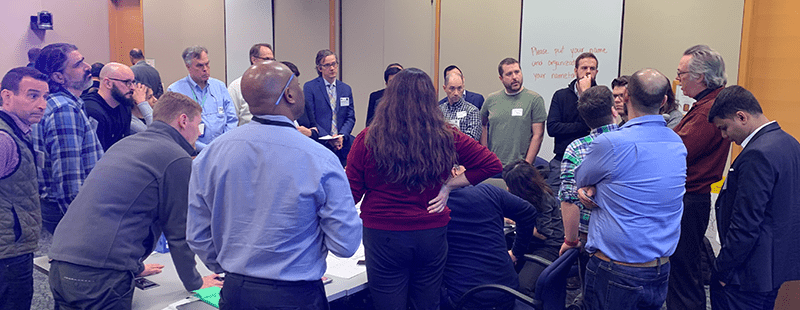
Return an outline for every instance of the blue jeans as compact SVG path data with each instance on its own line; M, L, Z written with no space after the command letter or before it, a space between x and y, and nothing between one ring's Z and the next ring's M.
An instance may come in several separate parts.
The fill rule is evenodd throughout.
M30 253L8 258L0 259L0 297L0 309L30 309L33 292L33 254Z
M624 266L602 260L594 256L588 261L585 280L584 306L588 309L656 309L660 309L666 299L670 267L670 262L658 267L634 267Z

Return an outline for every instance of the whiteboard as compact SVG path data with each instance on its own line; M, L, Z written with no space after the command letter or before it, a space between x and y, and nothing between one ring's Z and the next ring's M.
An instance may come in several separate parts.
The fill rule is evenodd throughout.
M540 94L544 98L547 111L553 95L558 89L565 88L575 78L574 67L575 57L584 52L593 52L598 59L598 72L596 80L599 85L610 86L612 80L618 76L622 30L624 0L522 0L522 11L520 47L520 64L523 74L523 86ZM538 156L550 160L553 156L554 140L546 133Z
M225 34L226 64L227 68L226 77L228 83L242 76L250 65L249 49L256 43L267 43L274 46L273 37L273 1L255 0L225 0Z

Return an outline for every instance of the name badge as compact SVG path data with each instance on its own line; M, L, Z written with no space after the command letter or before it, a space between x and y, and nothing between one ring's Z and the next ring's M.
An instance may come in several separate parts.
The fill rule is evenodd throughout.
M340 106L345 107L350 105L349 98L347 97L343 97L341 98L340 99Z
M218 107L218 113L220 114L224 114L224 110L223 107L219 106L221 107Z
M198 126L199 132L200 132L200 136L204 136L205 124L201 122Z
M467 112L465 111L459 111L456 113L456 117L459 118L463 118L467 116Z
M521 108L513 108L511 112L511 116L523 116L523 109Z

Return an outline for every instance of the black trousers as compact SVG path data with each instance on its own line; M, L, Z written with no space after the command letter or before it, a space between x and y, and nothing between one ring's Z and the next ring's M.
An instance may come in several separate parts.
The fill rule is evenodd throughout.
M719 310L764 310L773 309L775 305L775 301L779 291L779 288L769 292L751 292L741 291L739 285L727 285L723 287L716 279L711 281L710 290L712 309Z
M112 309L129 310L132 306L132 299L135 286L133 272L94 268L60 261L51 261L49 273L49 281L57 309Z
M30 309L34 290L33 285L33 253L29 253L22 255L0 259L0 297L0 310L7 310Z
M706 310L706 300L700 255L704 248L703 238L708 225L710 214L710 194L686 193L683 198L684 208L681 224L680 239L674 254L670 257L671 269L669 277L669 287L666 301L668 309L687 309Z
M225 282L221 291L219 305L221 310L230 309L254 310L259 309L293 309L316 310L328 310L329 306L321 279L312 281L286 281L263 279L232 273L226 273Z
M406 310L408 305L413 309L435 310L439 308L442 281L448 246L446 236L447 227L413 231L388 231L363 227L363 239L369 288L374 302L375 309L388 310Z

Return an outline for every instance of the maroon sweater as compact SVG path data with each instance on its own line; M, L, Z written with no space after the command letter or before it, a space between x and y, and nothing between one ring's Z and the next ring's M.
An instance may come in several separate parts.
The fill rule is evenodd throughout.
M368 128L365 128L356 138L348 155L346 173L348 177L353 196L357 204L363 197L361 208L361 217L363 221L363 226L368 228L395 231L403 231L420 230L443 227L447 225L450 219L449 215L450 209L446 207L441 213L428 213L427 209L429 201L437 196L442 185L430 186L421 192L417 190L408 190L404 184L396 183L389 183L386 176L378 171L376 162L372 157L372 152L365 144ZM454 142L459 164L466 167L465 176L473 186L502 171L502 165L496 155L473 139L455 129ZM442 179L446 178L450 171L442 171Z
M721 87L703 96L697 101L673 130L681 137L687 150L687 170L686 189L687 193L696 193L705 194L710 193L710 184L721 180L730 147L730 141L723 138L719 129L713 124L708 122L708 114L717 96L725 87Z

